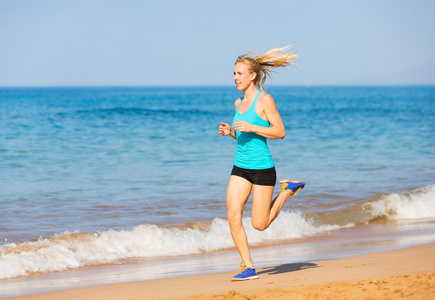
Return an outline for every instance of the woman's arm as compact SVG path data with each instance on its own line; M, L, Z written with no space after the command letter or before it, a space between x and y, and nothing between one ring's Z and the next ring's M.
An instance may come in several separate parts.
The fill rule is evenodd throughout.
M285 136L285 129L280 115L276 106L275 102L271 96L267 94L261 95L258 100L261 107L262 114L259 114L260 117L264 118L270 122L271 126L269 127L264 127L251 124L245 121L238 121L233 124L234 129L240 132L253 132L267 138L274 139L283 139Z
M229 124L222 122L221 121L219 128L219 134L220 136L224 136L229 135L235 139L236 139L236 135L234 130Z
M234 130L229 124L222 122L221 121L219 128L219 134L220 136L224 136L229 135L235 139L237 139L236 134ZM236 100L234 104L235 110L237 109L239 102L240 104L241 99L240 98Z

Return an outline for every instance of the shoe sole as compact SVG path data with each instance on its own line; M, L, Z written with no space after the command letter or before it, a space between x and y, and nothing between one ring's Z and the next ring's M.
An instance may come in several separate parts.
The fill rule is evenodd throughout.
M237 278L232 278L231 282L232 281L243 281L248 280L259 279L259 278L258 274L257 276L253 276L246 278L239 278L241 279Z

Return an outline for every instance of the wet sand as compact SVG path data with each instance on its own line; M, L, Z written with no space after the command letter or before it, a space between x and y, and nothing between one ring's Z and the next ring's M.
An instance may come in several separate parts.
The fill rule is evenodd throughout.
M230 278L236 272L231 272L135 282L104 285L64 290L25 296L6 298L4 299L41 300L68 299L123 300L156 299L254 299L322 299L430 299L435 298L435 243L410 248L378 253L368 254L346 258L287 264L262 268L257 269L261 279L242 282L231 282Z

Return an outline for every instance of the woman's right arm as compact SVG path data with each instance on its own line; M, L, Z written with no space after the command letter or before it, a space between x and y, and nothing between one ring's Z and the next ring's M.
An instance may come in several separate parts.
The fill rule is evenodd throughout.
M219 132L220 136L224 136L229 135L235 139L237 139L236 134L233 128L229 124L222 122L221 121L219 128ZM239 97L234 103L235 110L237 110L237 108L241 100Z
M234 129L232 129L230 125L226 123L222 122L221 121L219 128L219 134L220 136L224 136L229 135L235 139L236 139L236 135Z

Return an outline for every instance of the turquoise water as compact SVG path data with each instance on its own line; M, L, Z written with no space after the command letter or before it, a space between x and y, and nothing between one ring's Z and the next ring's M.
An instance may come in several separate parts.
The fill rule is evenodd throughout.
M3 270L9 269L1 278L13 277L31 270L46 271L66 269L77 265L44 268L47 258L38 252L59 242L56 238L73 239L76 246L88 247L87 239L112 239L129 249L112 256L94 249L94 254L104 259L78 260L77 266L116 261L123 258L159 255L180 255L228 248L232 246L226 225L225 195L233 160L235 140L217 135L219 122L231 123L234 113L233 102L242 95L234 87L200 87L114 88L0 88L0 221L0 252L7 253L24 245L31 245L31 252L41 260L40 265L16 267L8 264L7 255L2 257ZM394 219L435 219L435 87L272 87L267 90L274 98L283 119L287 134L285 140L268 140L279 178L291 178L306 181L307 187L286 203L283 215L276 221L298 229L294 232L284 234L274 229L262 235L253 231L251 241L258 243L312 236L331 228L338 229L355 224L363 224L383 216ZM194 240L194 246L171 252L169 240L178 243ZM132 246L128 242L152 240L151 245Z

